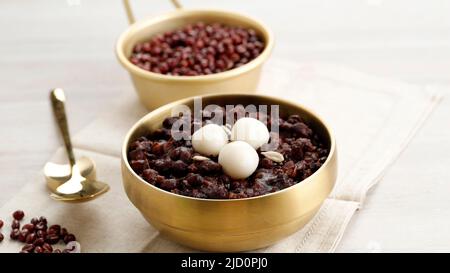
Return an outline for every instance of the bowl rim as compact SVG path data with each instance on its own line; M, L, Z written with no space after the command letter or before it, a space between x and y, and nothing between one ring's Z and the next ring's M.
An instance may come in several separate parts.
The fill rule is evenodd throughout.
M295 188L304 187L305 184L312 183L315 177L322 173L336 155L336 141L334 133L331 127L326 123L322 117L308 107L301 104L292 102L288 100L272 96L260 94L225 93L219 93L202 96L193 96L175 101L162 106L146 114L137 121L126 134L122 147L121 155L122 165L126 167L127 171L131 173L140 183L144 183L150 189L154 189L164 194L174 197L182 198L188 200L200 202L243 202L278 195ZM131 167L128 161L128 144L133 133L147 120L151 117L172 108L173 107L190 101L196 98L207 98L222 97L224 96L247 96L259 97L274 101L281 104L290 105L301 109L317 119L324 127L329 135L330 141L330 150L326 160L321 167L308 177L294 185L275 192L270 193L253 197L234 199L215 199L197 198L178 194L166 191L151 184L146 181L139 176L135 172Z
M217 9L180 9L160 14L147 19L140 20L130 25L119 37L116 43L115 52L117 58L123 67L131 73L154 80L165 81L172 81L195 82L201 81L206 82L226 79L238 76L254 69L268 59L274 47L274 36L271 30L263 23L261 21L250 16L232 11ZM125 55L124 48L125 40L134 33L141 31L145 28L157 23L185 16L194 15L203 13L213 13L225 15L230 15L245 21L250 21L259 27L259 29L263 34L267 41L263 50L256 58L241 66L233 69L217 73L213 73L208 75L186 76L176 76L157 73L144 70L133 64L129 60Z

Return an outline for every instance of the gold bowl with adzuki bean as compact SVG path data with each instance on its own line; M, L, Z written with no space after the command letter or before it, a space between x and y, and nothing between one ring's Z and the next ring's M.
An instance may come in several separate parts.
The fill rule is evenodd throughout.
M128 59L135 65L144 70L167 75L182 76L193 76L206 75L223 72L229 70L234 69L246 64L260 55L264 48L264 43L261 37L259 37L254 29L235 26L229 26L219 23L207 23L199 21L193 24L189 24L182 28L154 36L150 40L137 43L134 47L131 55Z
M227 92L255 93L259 81L262 65L269 57L274 44L272 32L260 22L249 17L232 12L213 10L191 10L181 9L166 14L132 24L119 38L116 48L116 54L119 61L125 69L129 71L134 86L142 102L150 110L173 101L191 96Z
M130 200L139 210L149 223L173 240L189 247L210 251L241 251L255 249L270 245L300 229L314 216L334 186L337 174L337 157L335 140L332 132L323 120L310 110L295 103L268 96L245 94L219 94L183 99L163 106L146 115L134 125L127 135L122 148L122 172L124 188ZM236 134L242 127L244 132L258 132L255 138L245 138ZM208 137L198 141L199 131L211 136L213 141L208 142ZM253 113L250 106L256 107Z

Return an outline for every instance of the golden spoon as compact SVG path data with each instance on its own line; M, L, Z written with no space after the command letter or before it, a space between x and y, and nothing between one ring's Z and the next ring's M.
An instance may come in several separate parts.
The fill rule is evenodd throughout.
M105 183L84 177L80 172L78 164L76 162L71 142L65 110L65 99L64 90L57 88L51 91L50 96L52 106L57 123L63 138L71 169L71 176L67 181L57 187L55 192L50 195L53 199L60 201L73 202L82 202L91 200L108 191L110 187Z

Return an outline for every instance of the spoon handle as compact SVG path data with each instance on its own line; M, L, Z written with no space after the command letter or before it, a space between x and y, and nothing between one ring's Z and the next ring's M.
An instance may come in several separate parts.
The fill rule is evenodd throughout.
M61 88L57 88L50 91L50 98L54 114L59 128L63 138L66 150L70 163L72 168L75 164L75 158L71 141L69 131L65 108L65 97L64 92Z

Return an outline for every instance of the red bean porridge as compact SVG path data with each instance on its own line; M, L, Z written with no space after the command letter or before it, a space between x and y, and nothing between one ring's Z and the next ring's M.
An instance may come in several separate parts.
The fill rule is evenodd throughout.
M128 151L128 160L133 170L148 183L167 191L177 194L199 198L216 199L232 199L252 197L275 192L294 185L308 177L323 165L329 153L329 148L321 141L319 137L299 115L290 115L284 119L270 120L266 123L269 129L272 122L278 122L279 133L271 133L271 138L280 140L276 151L282 154L284 158L283 162L277 163L263 156L260 149L256 150L259 156L259 165L255 172L248 178L239 180L234 180L224 173L216 157L210 157L210 160L197 161L192 158L200 154L194 151L190 140L175 140L172 135L171 125L182 117L169 117L164 120L161 128L132 142ZM195 120L192 116L189 121L193 131L194 123L207 124L208 120Z

